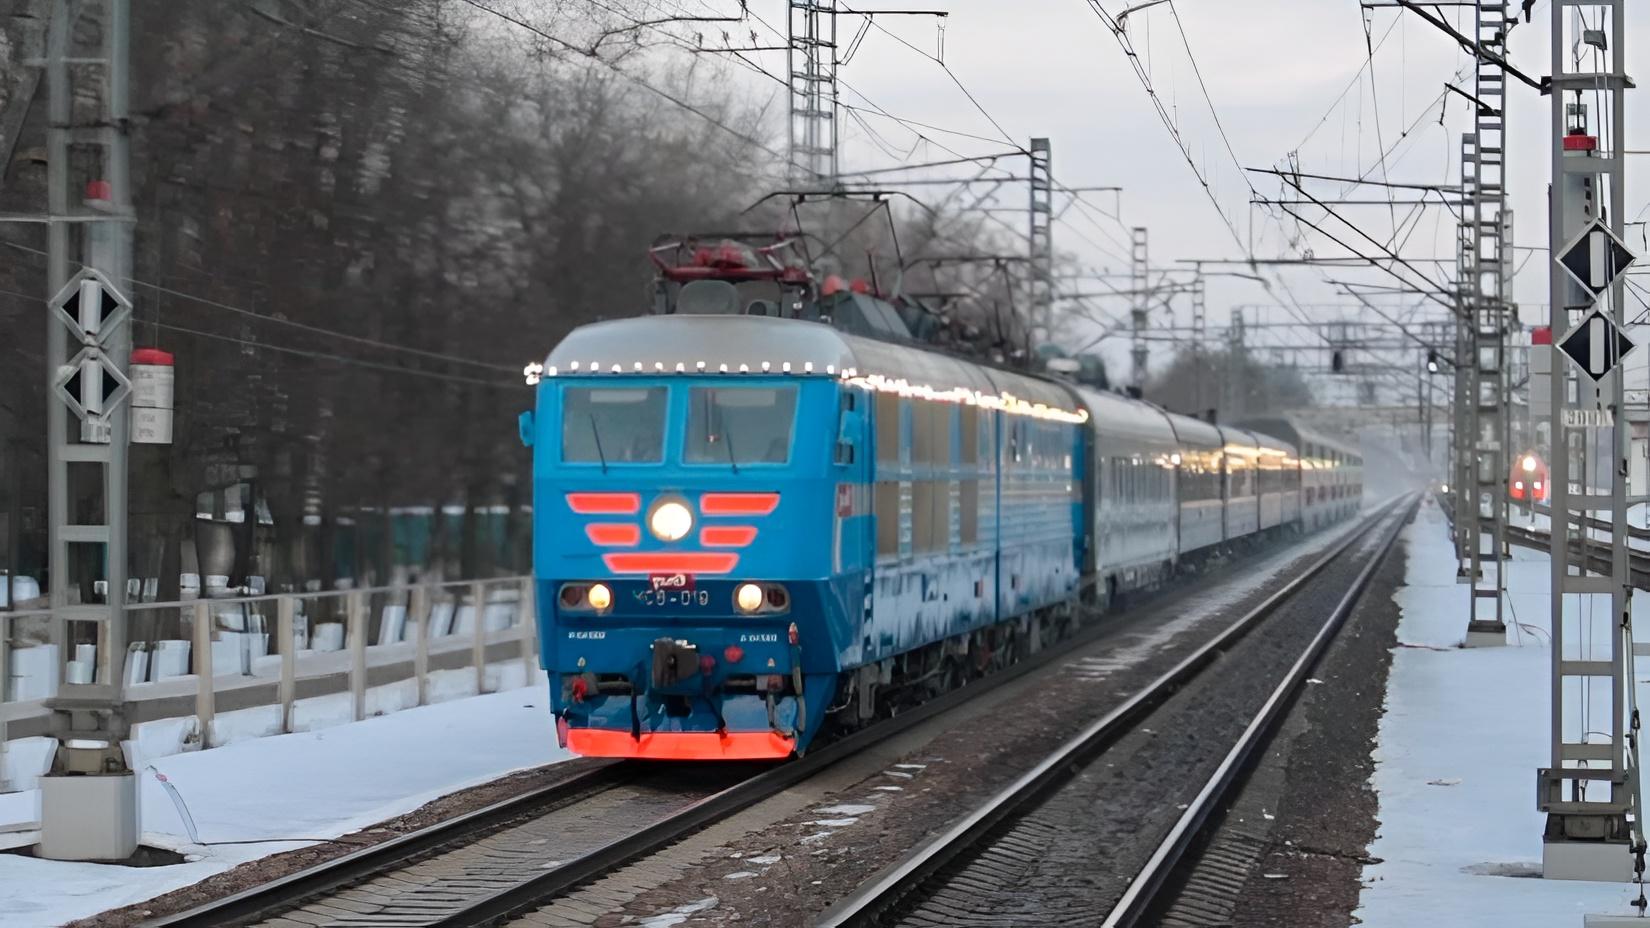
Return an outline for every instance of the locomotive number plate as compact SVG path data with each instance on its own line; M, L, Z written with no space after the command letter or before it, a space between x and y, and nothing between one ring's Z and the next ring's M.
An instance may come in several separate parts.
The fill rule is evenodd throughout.
M645 589L636 591L636 598L641 605L655 607L701 607L708 606L710 599L709 591L689 589Z

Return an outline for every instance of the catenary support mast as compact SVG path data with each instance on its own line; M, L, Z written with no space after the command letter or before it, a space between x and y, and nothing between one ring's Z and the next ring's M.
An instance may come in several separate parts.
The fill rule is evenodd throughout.
M1551 0L1552 185L1550 189L1550 319L1555 343L1551 360L1551 673L1551 766L1538 770L1538 808L1547 814L1543 840L1543 875L1552 879L1624 880L1633 872L1634 854L1642 861L1643 842L1637 807L1638 790L1636 714L1629 715L1632 649L1626 506L1627 434L1620 366L1597 353L1612 345L1623 314L1623 279L1612 275L1602 252L1624 227L1624 91L1632 85L1625 74L1624 0ZM1558 262L1578 244L1587 256L1588 287ZM1613 520L1607 544L1582 527L1587 517ZM1583 554L1582 566L1570 565L1572 550Z
M787 62L789 85L789 151L792 182L796 187L817 186L827 189L834 187L839 174L837 69L839 64L837 37L838 13L836 0L789 0L789 18Z
M48 149L47 410L49 602L53 612L53 639L63 660L91 645L95 658L79 680L66 675L50 705L59 745L50 774L41 780L41 856L78 859L124 858L135 850L138 832L136 786L120 747L129 730L123 711L123 679L126 654L127 542L128 360L131 350L130 306L122 292L130 277L132 212L128 160L129 0L55 0L50 13L45 70L48 98Z
M1474 131L1462 136L1463 213L1460 276L1464 301L1460 323L1465 329L1459 361L1465 370L1465 404L1459 408L1457 425L1465 458L1458 494L1467 500L1463 579L1470 587L1466 645L1473 646L1505 645L1505 625L1507 481L1509 475L1507 341L1510 316L1505 287L1509 254L1502 234L1508 219L1505 208L1505 70L1503 66L1509 24L1505 0L1478 0L1476 34L1481 49L1493 54L1477 56Z

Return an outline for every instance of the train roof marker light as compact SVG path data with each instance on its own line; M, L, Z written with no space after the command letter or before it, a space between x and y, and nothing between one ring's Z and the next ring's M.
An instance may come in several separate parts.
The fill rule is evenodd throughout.
M531 386L538 384L542 378L544 371L543 365L536 362L527 364L523 369L523 374L525 379L526 385Z

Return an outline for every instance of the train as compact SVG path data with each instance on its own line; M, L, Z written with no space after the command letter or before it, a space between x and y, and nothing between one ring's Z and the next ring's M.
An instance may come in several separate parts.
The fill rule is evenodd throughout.
M1508 495L1512 501L1531 505L1549 502L1550 490L1548 469L1544 461L1533 451L1520 456L1518 463L1512 470L1508 479L1509 488Z
M528 374L537 381L535 410L521 416L521 438L533 451L535 612L558 740L575 755L679 761L781 759L803 753L822 731L855 728L1053 645L1114 602L1252 540L1319 529L1357 514L1362 498L1362 457L1345 444L1278 419L1218 425L1067 380L967 360L915 343L854 332L841 313L813 318L769 314L764 300L742 304L726 292L693 300L691 278L675 312L598 322L574 329ZM844 293L861 312L894 323L887 302L859 288Z

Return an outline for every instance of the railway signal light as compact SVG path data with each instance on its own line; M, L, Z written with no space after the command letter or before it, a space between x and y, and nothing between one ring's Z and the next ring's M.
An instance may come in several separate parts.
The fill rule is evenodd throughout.
M1435 374L1439 372L1440 368L1437 352L1433 350L1428 350L1426 365L1428 373Z

